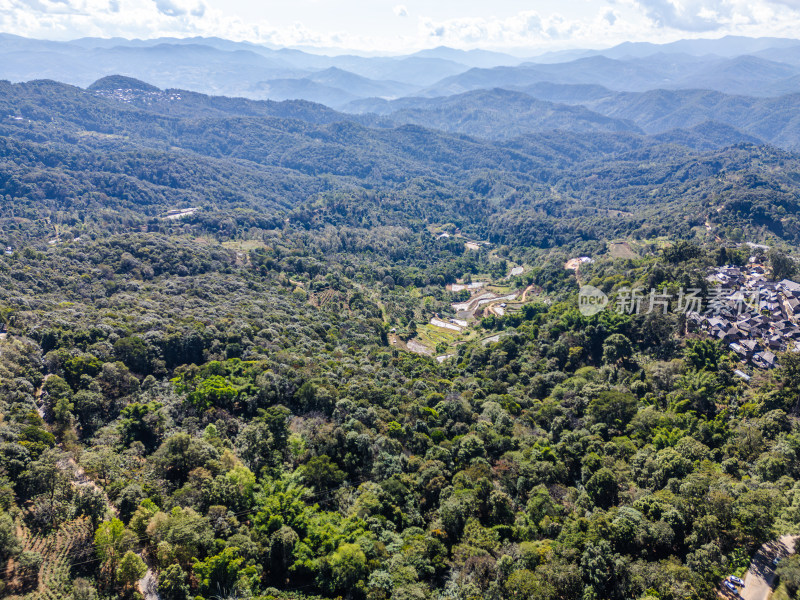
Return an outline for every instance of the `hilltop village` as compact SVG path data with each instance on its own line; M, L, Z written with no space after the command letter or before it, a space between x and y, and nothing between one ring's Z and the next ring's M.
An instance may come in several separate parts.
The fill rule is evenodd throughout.
M688 314L688 323L690 327L724 343L745 363L764 369L774 368L777 364L776 352L800 351L800 283L786 279L775 281L768 279L763 265L754 264L747 267L724 266L713 269L706 278L711 285L719 285L713 298L702 313L694 312Z

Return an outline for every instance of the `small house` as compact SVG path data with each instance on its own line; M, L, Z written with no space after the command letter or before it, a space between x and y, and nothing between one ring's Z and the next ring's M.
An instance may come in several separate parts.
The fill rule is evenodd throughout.
M767 369L775 367L777 363L777 358L775 354L767 350L753 354L752 361L756 366L762 368Z
M785 294L790 295L796 297L800 297L800 283L795 282L787 279L783 279L778 283L777 288Z

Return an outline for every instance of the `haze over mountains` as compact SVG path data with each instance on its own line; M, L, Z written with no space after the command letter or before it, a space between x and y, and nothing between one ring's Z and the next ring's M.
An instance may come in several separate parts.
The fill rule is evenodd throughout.
M0 77L14 81L49 78L84 87L103 76L119 74L147 81L155 85L232 96L238 95L259 99L277 99L292 92L287 82L293 82L298 98L319 100L302 94L319 94L322 85L332 91L326 104L335 105L342 96L395 98L412 94L430 97L496 87L520 87L541 82L602 85L617 91L643 91L657 88L680 89L700 87L724 92L767 96L800 91L800 41L777 38L724 38L717 40L686 40L664 45L627 43L605 50L577 50L526 58L479 50L465 51L442 47L403 56L366 57L349 54L327 56L290 49L277 49L255 44L212 38L134 40L87 38L66 42L53 42L0 34Z
M526 134L555 131L596 132L673 136L675 131L692 131L714 147L737 142L767 143L791 150L800 146L800 39L726 37L715 40L683 40L669 44L627 43L604 50L572 50L525 58L481 50L465 51L442 47L402 56L323 55L214 38L134 40L85 38L68 42L42 41L0 34L0 77L14 82L48 78L85 88L109 74L131 77L159 88L258 100L308 100L340 111L337 117L381 127L415 125L491 140L505 140Z

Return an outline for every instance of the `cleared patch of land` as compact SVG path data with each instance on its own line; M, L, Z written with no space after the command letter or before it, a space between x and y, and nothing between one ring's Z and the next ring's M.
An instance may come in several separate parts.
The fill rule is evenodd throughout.
M608 245L608 253L612 258L631 259L639 258L639 256L631 247L628 242L610 242Z

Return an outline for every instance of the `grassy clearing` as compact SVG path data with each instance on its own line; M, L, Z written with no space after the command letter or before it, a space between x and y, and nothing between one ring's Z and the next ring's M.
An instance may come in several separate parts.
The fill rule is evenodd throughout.
M246 252L257 249L266 248L268 247L263 241L257 240L235 240L233 241L227 241L222 243L222 246L228 249L234 250L242 252Z
M492 284L487 286L486 285L486 289L499 295L507 295L517 290L517 288L512 285L496 284Z
M434 350L438 344L443 342L450 345L463 337L454 331L427 324L418 326L417 333L417 340L421 343Z
M635 253L627 242L610 242L608 245L608 253L612 258L629 259L635 259L640 257Z

